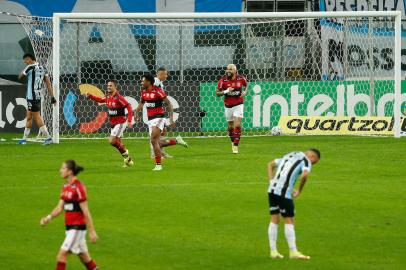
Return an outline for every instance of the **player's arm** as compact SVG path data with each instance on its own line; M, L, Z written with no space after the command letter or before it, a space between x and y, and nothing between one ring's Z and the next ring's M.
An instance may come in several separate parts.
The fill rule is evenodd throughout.
M32 69L32 66L31 65L27 65L21 72L18 76L18 78L19 80L26 76L27 76L27 72L31 69Z
M168 109L169 113L169 117L171 126L174 126L175 124L173 118L173 107L170 101L166 96L163 100L166 105L166 106Z
M141 98L141 99L134 113L136 123L137 122L138 122L142 119L139 117L139 113L142 109L144 105L145 101Z
M276 160L273 160L269 162L268 165L268 178L270 181L273 177L274 172L273 170L277 165Z
M41 225L45 226L49 221L58 216L62 213L64 204L64 202L61 198L58 202L57 206L53 209L51 213L45 217L41 218L40 223Z
M242 91L241 96L241 97L245 97L247 95L248 91L248 87L243 87L244 90Z
M293 195L295 198L299 196L303 189L306 182L308 178L309 172L308 170L304 170L301 175L300 178L299 186L298 189L294 190Z
M127 101L124 97L120 96L120 101L122 104L122 105L126 107L127 111L127 117L128 127L131 128L132 126L133 113L131 104Z
M102 98L92 95L88 93L86 95L87 99L88 98L99 103L106 103L106 98Z
M18 76L19 81L20 80L26 76L22 71Z
M242 92L241 97L245 97L246 96L248 92L247 81L244 76L244 80L243 84L244 90Z
M55 105L56 104L56 100L54 94L53 88L49 77L47 73L44 77L44 81L46 85L48 91L51 97L51 103Z
M221 78L218 83L218 86L216 90L216 95L219 96L223 96L230 92L234 90L234 89L230 87L225 90L223 90L223 81Z
M84 215L86 222L87 227L89 231L89 237L91 241L91 242L95 243L98 239L98 236L94 228L93 220L89 209L87 201L81 201L79 205Z

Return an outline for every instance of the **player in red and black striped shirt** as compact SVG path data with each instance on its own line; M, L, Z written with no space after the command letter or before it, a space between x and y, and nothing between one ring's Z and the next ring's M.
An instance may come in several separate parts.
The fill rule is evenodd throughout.
M100 103L105 103L107 106L110 119L111 130L111 134L109 138L109 141L112 146L118 149L124 159L124 163L123 167L131 166L134 164L132 159L129 154L129 152L126 148L124 144L122 143L121 138L127 126L131 128L133 115L132 108L130 104L124 97L120 95L117 89L117 81L110 80L107 85L108 94L103 98L87 94L87 97L91 99ZM125 109L127 109L127 116L126 114Z
M178 144L187 147L187 143L179 136L175 138L161 138L161 134L165 126L165 111L163 105L164 102L169 110L169 115L170 123L174 128L175 124L173 118L173 109L172 105L163 89L154 85L155 80L153 76L149 74L143 76L142 84L141 99L135 113L135 118L137 122L141 120L138 114L145 104L146 105L148 120L148 124L151 142L154 151L156 164L155 168L153 170L157 171L162 170L161 159L161 148Z
M228 64L226 71L226 75L220 78L216 92L216 96L224 96L225 116L228 123L228 130L229 136L232 142L232 151L234 154L238 154L238 146L240 141L241 131L241 124L243 116L244 102L244 98L247 93L247 89L244 90L244 87L247 87L247 81L245 77L237 73L237 67L233 64Z
M79 172L83 170L83 168L77 165L75 161L71 160L67 160L62 165L60 169L60 174L66 181L62 189L60 199L57 205L49 215L41 219L40 224L44 226L52 219L58 216L65 210L65 216L66 236L64 241L57 256L57 263L56 270L65 270L68 255L71 253L77 254L88 270L98 270L97 266L94 260L92 260L88 251L86 241L86 229L88 229L90 241L94 243L98 240L98 236L94 228L92 217L88 206L87 199L86 188L76 177Z

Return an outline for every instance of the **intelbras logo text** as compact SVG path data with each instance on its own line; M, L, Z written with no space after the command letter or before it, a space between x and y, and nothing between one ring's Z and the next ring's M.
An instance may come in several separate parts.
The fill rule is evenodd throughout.
M279 121L279 125L282 129L284 134L296 134L329 135L394 135L394 117L338 117L316 116L309 117L305 116L282 116ZM401 130L406 133L406 118L401 117Z
M393 81L377 81L375 84L375 93L380 93L375 95L372 108L369 86L370 87L369 81L360 81L344 84L336 81L332 82L328 81L324 82L268 82L258 83L252 86L252 125L254 128L261 127L271 127L276 124L271 122L279 116L288 115L297 115L337 117L356 116L368 117L372 115L374 110L377 117L384 117L393 114L393 104L394 100L393 85ZM406 103L406 93L401 93L401 101Z

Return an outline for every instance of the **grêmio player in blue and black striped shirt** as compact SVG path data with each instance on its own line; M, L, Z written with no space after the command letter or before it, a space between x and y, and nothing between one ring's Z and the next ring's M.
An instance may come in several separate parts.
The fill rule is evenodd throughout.
M320 151L313 148L305 152L292 152L287 154L281 158L275 159L268 164L268 174L270 181L268 192L271 219L268 231L270 247L270 255L273 259L284 258L277 250L276 244L277 238L277 233L280 216L284 217L285 229L285 235L290 251L289 257L292 259L310 259L310 257L302 254L297 250L296 245L294 225L294 206L293 199L299 196L305 184L311 170L312 164L316 164L320 158ZM298 189L294 189L295 183L299 176L300 182ZM274 167L277 168L274 175Z
M39 128L40 133L44 134L46 138L44 142L45 145L52 143L52 139L48 131L46 126L40 113L41 103L41 93L45 87L44 84L45 84L48 91L51 96L51 102L55 107L56 103L56 100L54 96L52 87L48 72L47 72L46 68L41 65L36 61L35 57L31 54L28 53L23 55L23 62L27 65L24 70L20 73L19 78L27 77L27 90L26 97L27 101L26 126L24 132L23 138L17 142L20 144L26 144L26 141L32 127L32 120L34 119L37 124Z

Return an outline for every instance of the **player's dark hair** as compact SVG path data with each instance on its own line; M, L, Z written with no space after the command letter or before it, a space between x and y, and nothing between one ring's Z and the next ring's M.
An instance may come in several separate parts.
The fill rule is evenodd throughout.
M309 151L311 151L315 153L318 157L320 159L321 158L321 154L319 150L315 148L310 148Z
M27 58L27 57L35 61L36 60L35 56L30 53L26 53L23 55L23 59Z
M157 70L157 72L162 71L167 71L166 67L161 66L161 68L160 66Z
M154 76L150 74L146 74L143 76L144 80L150 81L151 85L153 85L155 81Z
M80 166L73 160L67 160L64 162L68 169L72 171L75 176L80 172L84 170L84 168Z
M108 81L111 82L116 86L118 85L118 81L113 79Z

